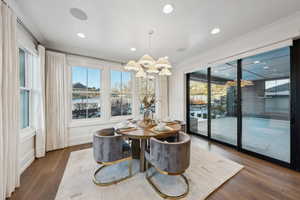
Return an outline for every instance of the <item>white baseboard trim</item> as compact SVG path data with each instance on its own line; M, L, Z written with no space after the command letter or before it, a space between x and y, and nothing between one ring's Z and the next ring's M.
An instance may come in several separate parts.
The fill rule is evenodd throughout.
M20 162L20 171L19 171L21 175L29 166L30 166L35 159L35 153L33 149L31 151L27 152Z
M84 135L86 136L74 137L69 139L69 146L73 146L82 144L91 143L93 138L92 135Z

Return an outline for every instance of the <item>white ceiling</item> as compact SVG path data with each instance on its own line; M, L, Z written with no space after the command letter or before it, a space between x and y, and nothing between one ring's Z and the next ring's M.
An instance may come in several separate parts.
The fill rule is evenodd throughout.
M38 29L32 32L40 32L42 36L37 36L49 48L102 58L125 62L129 59L137 59L148 52L148 32L151 28L155 30L152 41L152 55L157 58L161 56L168 56L174 64L206 51L236 37L273 22L300 10L300 0L37 0L16 0L21 10ZM85 11L88 16L88 21L81 21L71 16L69 12L70 8L79 8ZM175 7L174 12L168 15L162 13L162 6L167 3L172 3ZM210 30L215 27L221 27L221 33L217 35L211 35ZM87 38L81 39L76 36L77 32L83 32ZM137 51L131 52L130 47L135 47ZM186 49L179 52L178 49Z

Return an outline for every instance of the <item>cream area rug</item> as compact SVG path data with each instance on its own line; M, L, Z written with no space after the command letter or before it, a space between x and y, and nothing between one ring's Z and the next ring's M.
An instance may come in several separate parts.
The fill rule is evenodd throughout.
M142 200L158 200L162 198L154 191L145 178L145 174L139 172L139 165L138 160L134 160L133 165L134 176L124 181L114 185L103 187L95 185L92 180L94 170L99 166L94 162L92 149L87 149L73 152L71 154L56 196L56 200ZM183 199L194 200L201 200L206 198L214 191L224 183L231 178L241 170L243 166L214 153L207 151L196 145L192 145L191 154L191 163L189 168L185 173L190 185L190 190L188 195ZM153 176L153 181L158 184L162 188L164 192L170 195L178 195L186 189L183 180L177 176L165 176L158 173ZM101 181L105 181L113 179L117 177L128 175L127 163L124 162L117 165L110 167L99 173L98 177Z

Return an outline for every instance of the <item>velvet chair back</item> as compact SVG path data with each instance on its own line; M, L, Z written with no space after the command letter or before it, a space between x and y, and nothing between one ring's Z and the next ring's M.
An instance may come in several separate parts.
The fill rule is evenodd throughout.
M108 162L113 162L122 159L124 155L123 152L123 139L121 135L117 135L115 134L115 130L112 128L108 129L106 129L100 130L95 132L93 138L93 149L94 157L95 161L99 163Z
M161 170L169 173L178 174L182 173L189 167L190 161L190 147L191 141L190 136L182 132L180 132L178 137L178 141L174 142L167 142L163 141L153 138L150 139L150 160L153 165L157 168Z

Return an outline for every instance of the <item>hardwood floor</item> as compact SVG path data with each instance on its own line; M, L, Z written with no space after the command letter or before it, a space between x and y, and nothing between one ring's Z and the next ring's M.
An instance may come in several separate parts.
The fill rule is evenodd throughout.
M193 137L192 143L193 142L208 150L222 155L245 166L245 168L208 197L209 200L266 200L270 199L287 200L300 200L300 173L273 164L250 156L239 152L229 147L207 141L197 137ZM13 195L11 200L51 200L55 199L57 190L65 169L68 158L71 152L83 149L90 148L92 144L86 144L72 147L47 153L45 158L38 159L21 175L21 186Z

